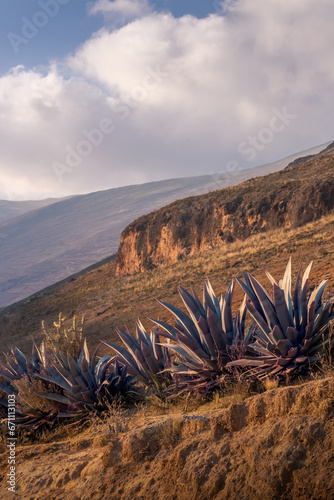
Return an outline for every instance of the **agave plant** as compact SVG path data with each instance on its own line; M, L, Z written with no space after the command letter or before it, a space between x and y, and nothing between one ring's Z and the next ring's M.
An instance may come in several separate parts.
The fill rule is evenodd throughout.
M0 391L5 394L9 395L19 393L15 383L23 378L21 377L27 377L30 381L33 374L40 373L41 369L45 368L45 359L43 355L37 347L35 343L33 343L32 357L30 362L26 357L19 349L10 347L10 354L2 353L6 359L6 363L0 362ZM1 414L6 406L6 402L4 399L0 399Z
M99 416L103 414L114 401L118 401L122 397L132 397L135 393L134 388L135 382L133 378L127 374L127 368L123 367L113 358L109 356L105 356L97 361L97 353L100 346L98 346L91 359L85 339L83 348L77 360L73 358L62 354L57 354L58 363L53 367L49 367L50 376L39 374L39 377L46 381L51 382L63 390L63 394L49 393L40 393L39 396L58 402L65 406L66 411L59 413L57 417L63 417L86 418L90 411Z
M323 304L322 297L327 281L323 281L309 294L309 278L312 262L306 269L302 278L300 267L294 290L293 299L291 293L291 258L285 270L283 279L277 282L266 269L266 273L273 286L273 293L272 298L257 280L248 273L244 273L245 283L238 281L248 297L246 307L258 326L254 334L255 342L248 348L251 355L228 364L228 366L252 367L244 376L262 378L268 376L283 376L300 371L317 362L323 353L325 346L330 346L334 343L329 334L331 322L334 318L333 297Z
M26 357L19 349L10 347L10 354L3 353L6 359L6 364L0 361L0 377L6 380L12 386L12 390L15 391L14 383L25 375L29 378L35 373L39 373L46 366L44 353L33 343L32 357L30 362Z
M124 344L126 348L110 342L104 341L105 344L113 349L117 354L117 360L128 369L128 373L136 378L146 386L154 385L161 391L163 384L167 384L171 376L165 370L170 367L171 362L168 350L160 345L157 333L157 328L148 334L139 320L136 325L136 337L132 335L130 331L125 332L117 328L117 333Z
M191 286L192 295L180 286L178 290L182 300L189 313L189 316L181 310L165 302L159 302L174 315L176 322L175 327L163 322L154 320L157 325L163 330L158 332L170 341L162 346L175 352L178 356L170 370L176 381L178 387L193 387L209 389L218 383L221 376L225 373L226 364L241 351L247 347L251 340L253 327L245 334L245 320L246 310L244 301L233 321L232 308L232 301L235 284L233 279L224 297L217 298L208 279L204 286L203 305Z
M33 387L37 376L41 374L50 375L47 364L44 349L44 344L42 344L40 349L33 342L32 357L30 362L26 357L19 349L10 347L10 354L3 353L6 359L6 363L0 362L0 390L3 395L7 395L16 394L18 401L18 406L16 412L16 425L19 426L23 425L28 428L35 428L46 423L50 424L55 422L58 412L62 409L61 405L54 405L53 411L44 412L40 409L31 407L26 396L26 387ZM2 418L6 419L8 406L7 399L0 398L0 413ZM49 384L44 384L45 387L52 388ZM26 385L22 391L22 384Z

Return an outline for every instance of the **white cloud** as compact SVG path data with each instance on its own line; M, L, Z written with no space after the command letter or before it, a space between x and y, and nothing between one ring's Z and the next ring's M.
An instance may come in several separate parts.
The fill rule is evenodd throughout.
M105 15L120 15L126 19L133 19L138 18L150 12L151 8L147 0L98 0L92 7L90 11L93 14L102 13Z
M318 0L316 8L311 0L292 0L283 3L279 0L234 1L223 17L212 15L202 20L187 16L177 19L170 15L150 13L116 30L103 29L86 42L75 54L64 63L70 78L65 78L56 66L50 68L46 74L17 68L0 79L0 197L36 197L84 192L127 184L180 176L198 175L223 170L230 159L246 166L265 163L332 138L334 107L332 96L334 69L327 51L334 43L332 24L334 5L330 0ZM104 118L112 119L115 130L104 138L79 165L63 176L63 183L59 184L52 167L53 162L65 163L67 147L75 148L85 137L82 131L95 129ZM257 154L252 164L238 150L239 143L255 136L271 121L274 107L280 111L284 108L297 117Z

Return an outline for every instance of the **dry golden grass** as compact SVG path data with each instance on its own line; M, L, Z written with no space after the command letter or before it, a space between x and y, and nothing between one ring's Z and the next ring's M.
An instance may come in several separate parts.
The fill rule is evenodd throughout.
M195 290L201 294L203 281L208 276L217 294L224 293L232 277L236 275L241 278L243 269L252 273L262 282L267 283L262 265L266 265L274 277L281 278L290 254L293 260L293 272L296 277L300 264L313 260L314 264L311 276L311 287L325 279L329 279L326 295L333 295L334 213L317 221L296 229L284 229L255 235L245 240L226 245L186 259L173 265L160 268L141 274L119 278L115 276L115 262L110 263L79 277L40 297L18 306L7 312L0 313L0 349L5 349L9 343L16 345L28 354L31 350L31 339L41 340L43 337L41 325L42 319L49 325L57 319L60 311L68 318L85 316L85 331L89 347L96 346L100 340L119 341L115 331L116 326L123 328L127 325L132 330L139 317L146 328L151 329L152 325L148 318L152 318L171 321L170 315L155 299L161 299L181 307L176 285L181 284L186 287L193 283ZM241 290L237 286L235 296L235 306L243 299ZM103 345L100 353L105 354L111 352Z
M78 357L82 348L83 342L84 316L78 321L75 315L69 323L60 311L57 323L55 320L53 323L53 327L46 327L44 319L42 322L42 331L45 337L44 341L45 349L54 353L58 353L74 357ZM66 327L68 322L70 326Z
M255 495L270 498L288 498L275 478L285 474L285 463L291 466L290 450L297 453L301 445L308 447L310 457L302 468L297 460L287 477L297 494L305 483L308 495L311 483L314 492L319 493L319 470L322 478L323 499L330 490L328 468L333 462L332 435L333 395L333 380L315 380L307 385L302 379L303 386L277 388L275 382L265 382L259 387L249 384L230 384L220 388L208 399L184 394L172 400L152 397L132 408L111 406L104 422L96 419L88 429L61 429L36 436L20 433L20 482L23 494L30 495L33 490L44 494L58 495L100 494L102 483L109 498L133 498L138 494L151 494L154 482L146 488L140 481L150 473L157 485L167 481L165 490L169 495L171 484L176 485L181 471L184 475L185 484L194 485L192 490L187 491L188 498L195 498L199 487L196 482L198 463L203 463L206 478L209 470L211 483L204 486L202 498L214 498L212 491L223 488L212 464L212 457L216 457L219 474L231 475L231 489L226 489L226 497L233 498L233 491L242 474L255 477L258 470L265 470L272 483L264 483L260 477ZM281 277L290 254L293 259L293 272L295 276L301 262L315 261L311 279L311 287L325 278L330 279L327 295L333 294L334 213L316 222L295 230L285 229L252 237L187 259L174 265L122 279L115 277L115 262L105 265L61 286L53 292L0 315L0 347L5 348L9 341L27 353L31 350L31 338L43 339L41 320L49 325L57 319L60 311L68 318L85 316L85 331L91 348L101 339L116 340L115 326L133 325L138 315L149 328L148 316L170 321L170 316L154 299L159 298L181 306L177 292L177 283L187 286L192 281L197 292L201 291L203 281L208 275L216 292L224 292L234 274L241 277L243 270L250 271L265 284L263 265L267 266L274 277ZM328 351L317 371L311 373L310 380L333 376L332 352ZM188 456L191 442L189 477L179 468L184 456ZM240 461L227 466L224 453L227 443L232 455ZM290 438L291 429L300 431L300 443L294 444ZM241 289L236 289L235 304L242 299ZM0 451L5 451L6 442L0 437ZM244 494L249 494L248 478L244 482ZM270 469L272 463L277 463L278 474ZM324 439L317 437L317 429L322 429ZM178 498L185 498L183 483ZM309 475L315 470L316 476L310 484ZM50 481L46 492L45 475ZM108 474L100 473L110 467Z
M266 391L269 391L275 389L279 386L279 382L277 379L273 379L267 378L263 381L263 386Z
M124 415L124 419L132 419L133 427L124 432L115 433L103 427L86 429L79 435L73 434L66 439L62 436L52 442L40 442L18 447L20 498L71 498L112 498L123 500L130 498L173 498L180 500L187 498L211 499L232 498L249 498L250 484L252 488L252 498L303 499L332 498L334 465L333 458L333 406L334 384L332 378L308 383L301 386L280 388L231 404L225 409L204 409L193 415L181 413L138 419L136 415ZM7 452L0 455L0 480L5 487L6 481Z

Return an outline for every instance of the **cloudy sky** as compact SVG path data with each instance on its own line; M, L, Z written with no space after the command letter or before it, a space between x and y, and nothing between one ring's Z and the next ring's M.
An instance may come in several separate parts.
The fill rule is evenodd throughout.
M169 178L208 174L263 164L333 139L334 105L334 66L332 54L334 43L334 3L330 0L227 0L223 2L207 0L96 0L2 0L0 26L0 199L33 199L87 192Z

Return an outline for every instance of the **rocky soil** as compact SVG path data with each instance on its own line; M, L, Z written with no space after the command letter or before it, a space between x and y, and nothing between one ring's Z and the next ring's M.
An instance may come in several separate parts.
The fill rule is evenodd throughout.
M303 384L272 390L231 405L227 408L206 412L161 416L148 416L132 423L125 432L113 433L88 431L74 438L47 444L37 444L18 448L17 499L49 499L178 500L236 499L240 500L297 499L330 500L334 498L334 377ZM5 477L6 471L6 454L1 454L1 498L12 498L12 494L6 493Z

